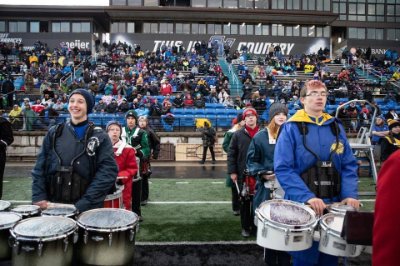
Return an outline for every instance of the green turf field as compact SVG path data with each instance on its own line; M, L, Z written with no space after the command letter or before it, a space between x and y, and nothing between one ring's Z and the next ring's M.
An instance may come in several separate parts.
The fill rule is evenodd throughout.
M225 185L225 179L162 179L152 178L150 181L150 200L147 206L142 207L142 214L145 221L141 223L139 233L137 236L137 241L161 242L202 241L233 241L244 240L240 234L240 217L232 215L230 200L230 190ZM17 201L29 201L31 196L31 178L5 178L3 199ZM360 178L359 187L361 191L374 192L375 188L374 181L370 178ZM363 202L365 210L373 210L374 202ZM373 196L362 197L363 200L374 200ZM251 241L256 238L250 238Z

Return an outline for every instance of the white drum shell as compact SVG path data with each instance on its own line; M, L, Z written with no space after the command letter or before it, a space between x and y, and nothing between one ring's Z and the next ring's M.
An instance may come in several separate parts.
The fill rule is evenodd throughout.
M329 226L325 221L327 218L332 217L342 219L344 218L344 214L340 213L328 213L321 218L320 223L320 234L319 251L323 253L335 256L344 257L356 257L360 255L364 247L359 245L348 244L345 239L340 237L340 232L329 227Z
M299 251L307 249L312 246L314 229L318 222L313 211L308 207L295 202L279 199L273 199L275 200L266 201L260 205L260 207L255 211L257 218L257 244L263 247L276 250L285 251ZM263 215L261 209L267 205L274 202L295 205L305 209L313 218L307 223L303 225L295 225L297 226L280 224L271 220Z
M52 217L35 217L20 221L10 231L12 236L11 240L13 241L12 264L14 266L22 266L26 265L33 266L67 266L72 265L73 251L73 244L76 240L77 235L76 233L77 227L76 222L69 218L59 217ZM53 226L58 223L66 222L68 223L62 227L66 230L62 234L57 233L53 236L37 237L31 236L19 235L16 232L20 223L28 223L36 220L43 225L50 224Z
M76 249L76 255L80 263L94 265L132 265L133 261L136 230L136 225L138 222L138 217L135 213L122 209L116 209L104 208L102 209L95 209L82 213L78 218L79 233L80 237ZM110 222L109 225L101 227L103 215L106 217L108 216L121 221L118 217L125 218L129 217L129 223L121 223L116 227L112 226ZM90 220L92 215L94 219Z

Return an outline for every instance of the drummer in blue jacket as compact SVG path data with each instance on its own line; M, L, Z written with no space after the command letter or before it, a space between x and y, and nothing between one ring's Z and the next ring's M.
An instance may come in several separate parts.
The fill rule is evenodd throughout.
M274 159L274 168L275 174L285 193L285 199L310 205L317 215L322 215L328 204L334 202L338 202L359 208L357 180L358 182L357 170L358 166L340 121L324 112L328 92L325 84L317 80L311 80L306 82L300 93L300 99L305 109L297 111L283 126L276 145ZM321 265L327 266L338 264L338 257L318 252L318 243L314 242L311 248L303 251L291 252L294 266Z

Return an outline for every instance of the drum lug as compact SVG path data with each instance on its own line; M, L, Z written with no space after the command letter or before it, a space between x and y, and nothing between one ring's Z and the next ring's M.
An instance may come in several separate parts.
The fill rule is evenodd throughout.
M88 231L85 231L84 234L83 238L84 244L87 244L88 236Z
M323 246L326 247L328 243L329 237L328 238L328 233L326 232L324 236L321 240Z
M21 251L20 243L18 241L14 241L13 245L13 249L15 254L19 255Z
M73 244L76 244L78 240L79 236L79 234L77 230L75 230L73 234Z
M92 236L91 239L96 242L99 242L104 240L104 238L100 236Z
M65 237L63 241L64 245L65 245L64 248L64 253L66 253L68 249L69 241L68 242L68 237Z
M285 237L285 245L288 245L290 236L289 233L289 229L286 229L285 232L286 232Z
M38 247L38 256L40 257L42 254L43 247L43 243L41 242L39 242Z
M356 251L357 246L355 245L350 245L350 247L351 251L350 249L351 255L353 255L357 252Z
M130 243L131 242L135 239L135 228L134 228L130 230L129 239Z
M267 237L268 229L266 226L266 224L264 224L262 231L262 235L265 239Z
M109 237L108 235L109 241L109 246L113 245L112 244L112 233L109 233Z

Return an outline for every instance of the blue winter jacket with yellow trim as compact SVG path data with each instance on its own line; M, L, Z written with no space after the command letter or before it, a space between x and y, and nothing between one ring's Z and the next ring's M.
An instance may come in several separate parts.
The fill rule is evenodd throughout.
M274 161L274 169L276 176L285 192L285 198L294 201L304 203L310 199L317 197L310 190L301 178L301 174L317 163L317 158L312 154L306 150L303 144L303 136L295 122L305 122L307 126L308 132L306 136L306 143L309 148L320 157L320 160L325 161L330 160L331 151L336 147L336 138L332 131L330 124L336 120L340 128L339 141L339 147L332 157L332 161L341 178L341 189L340 198L334 200L342 200L346 198L358 198L358 179L357 172L358 166L340 121L326 113L316 122L307 115L304 110L299 110L281 127L281 131L275 148ZM324 200L329 202L329 199Z

